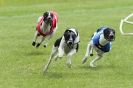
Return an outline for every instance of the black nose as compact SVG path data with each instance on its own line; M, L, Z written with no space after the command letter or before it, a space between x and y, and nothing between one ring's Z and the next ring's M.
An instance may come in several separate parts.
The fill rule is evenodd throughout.
M72 45L72 42L69 42L69 45Z
M110 39L113 39L115 37L112 35L111 34Z
M48 20L51 20L53 18L49 17Z

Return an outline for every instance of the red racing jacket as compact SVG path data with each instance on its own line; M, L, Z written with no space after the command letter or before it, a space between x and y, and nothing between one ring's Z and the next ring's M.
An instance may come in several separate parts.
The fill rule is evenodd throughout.
M53 17L51 26L50 31L45 33L43 31L42 33L41 27L44 21L43 22L44 18L42 15L41 21L40 19L40 23L39 21L36 27L37 31L41 34L39 35L45 36L50 35L52 32L53 34L53 32L57 25L58 19L57 13L52 11L51 13L53 14Z

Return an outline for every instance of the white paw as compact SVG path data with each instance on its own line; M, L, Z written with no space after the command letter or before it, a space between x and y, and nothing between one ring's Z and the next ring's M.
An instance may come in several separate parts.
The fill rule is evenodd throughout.
M90 64L90 68L91 67L95 68L97 66L95 65L91 62Z
M71 61L67 61L66 63L69 68L71 68Z
M58 58L58 56L55 56L54 59L56 62Z
M44 73L46 73L48 68L48 66L46 65L43 70Z
M61 58L63 57L63 54L58 54L58 57Z
M87 57L85 56L82 60L82 64L83 64L87 61Z

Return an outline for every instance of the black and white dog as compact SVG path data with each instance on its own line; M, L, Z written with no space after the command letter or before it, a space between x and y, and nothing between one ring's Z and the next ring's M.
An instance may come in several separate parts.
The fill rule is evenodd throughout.
M36 47L37 49L46 38L47 37L48 37L47 42L45 41L44 47L46 47L50 39L52 38L56 31L57 27L58 17L56 12L51 11L47 12L44 12L42 17L41 15L38 19L37 26L36 25L36 30L33 40L32 45ZM36 43L37 39L40 35L40 38L41 36L40 41L38 41L37 45Z
M92 36L91 40L88 44L85 56L84 57L82 60L82 63L85 63L86 62L88 57L91 56L93 56L93 48L97 53L96 58L91 61L90 64L91 67L96 67L95 62L100 59L102 58L100 57L102 57L104 53L109 52L111 48L111 42L115 40L115 30L108 27L102 27L98 29Z
M70 28L66 29L62 37L56 40L56 41L52 49L52 52L48 62L45 66L44 71L45 72L46 72L50 64L52 59L55 58L53 59L57 60L57 58L61 58L65 55L67 55L67 62L66 63L68 67L71 67L71 59L72 55L76 53L78 51L80 39L78 31L74 28Z

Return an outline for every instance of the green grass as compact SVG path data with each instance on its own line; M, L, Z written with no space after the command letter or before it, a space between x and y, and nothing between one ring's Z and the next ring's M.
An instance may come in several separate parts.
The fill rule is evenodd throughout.
M78 0L0 0L0 88L132 88L133 84L133 60L132 62L133 48L132 44L133 39L132 36L122 36L119 31L119 24L120 20L129 14L133 12L133 0L82 0L84 1ZM72 59L73 63L71 69L67 68L66 63L66 58L62 58L62 59L52 63L49 70L47 74L43 75L42 69L44 64L46 64L50 54L52 46L55 40L60 36L62 36L62 34L67 27L76 27L80 34L80 39L81 39L79 51ZM113 45L111 52L105 54L103 58L97 63L98 67L96 68L90 68L89 63L94 57L89 59L86 64L82 65L81 61L85 53L88 41L89 41L90 37L95 30L102 26L110 26L116 30L116 40ZM38 16L42 15L43 11L52 10L57 11L59 18L58 30L55 36L52 40L47 48L43 48L42 45L38 50L31 46L33 36L35 31L36 21Z

